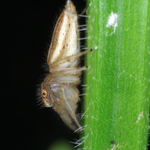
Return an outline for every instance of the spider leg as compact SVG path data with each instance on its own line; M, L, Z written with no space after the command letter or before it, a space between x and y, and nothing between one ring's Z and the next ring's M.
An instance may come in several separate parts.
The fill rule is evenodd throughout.
M68 84L76 85L80 83L80 78L78 76L74 75L67 75L69 76L64 75L64 77L62 74L61 76L57 76L53 78L51 78L51 82L56 83L63 84L65 84L70 85Z
M93 50L91 49L89 50L87 50L76 54L62 59L58 61L51 64L47 64L50 66L49 69L50 70L60 65L61 64L62 64L71 60L78 57L85 55L85 54L90 52Z
M64 107L65 109L69 114L74 121L78 127L79 128L82 130L83 130L82 126L80 125L77 119L75 114L75 110L77 106L77 101L78 101L78 97L74 96L75 97L77 98L77 99L76 99L73 101L67 97L70 97L66 94L69 94L65 91L68 90L69 90L69 86L67 90L66 87L63 85L61 88L61 97L63 102L64 100ZM71 89L70 92L70 94L75 94L71 92ZM72 124L68 125L71 126L72 126ZM72 103L74 104L71 104Z
M56 68L50 70L51 73L55 73L59 72L59 75L61 73L65 75L66 74L76 74L86 69L87 69L88 66L82 66L84 67L76 68L58 68L60 67Z
M54 73L56 74L48 74L45 79L44 85L50 86L54 88L60 87L60 84L71 85L69 84L76 85L80 83L80 77L78 75L74 74L68 74L66 75L58 73Z
M84 8L80 14L79 15L79 16L85 14L86 10L86 8Z

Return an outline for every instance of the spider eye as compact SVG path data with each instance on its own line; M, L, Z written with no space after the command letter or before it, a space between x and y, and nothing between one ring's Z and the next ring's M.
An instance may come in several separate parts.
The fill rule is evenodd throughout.
M44 88L42 91L42 97L45 97L43 98L47 97L47 92Z

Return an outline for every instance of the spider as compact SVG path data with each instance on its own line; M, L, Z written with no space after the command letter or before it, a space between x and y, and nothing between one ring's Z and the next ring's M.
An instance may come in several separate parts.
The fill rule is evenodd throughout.
M49 73L45 78L42 84L41 85L41 94L43 102L46 107L53 107L54 110L58 113L65 124L75 131L76 129L79 134L82 130L83 132L83 128L80 124L76 116L75 112L77 107L77 103L79 100L79 92L77 88L77 86L80 82L80 80L81 72L87 68L87 66L80 67L80 61L79 57L84 55L93 50L87 50L83 52L80 52L79 36L78 25L78 16L76 12L76 8L70 0L68 0L65 7L58 20L55 27L50 48L48 53L47 62L49 66Z

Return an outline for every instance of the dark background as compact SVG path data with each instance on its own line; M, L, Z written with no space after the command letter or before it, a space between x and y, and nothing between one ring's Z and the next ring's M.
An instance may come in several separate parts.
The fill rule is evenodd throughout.
M61 120L57 114L50 108L41 108L42 105L37 105L38 100L37 93L38 86L44 78L46 73L46 69L41 68L45 62L46 56L55 24L66 3L66 0L49 0L47 1L38 1L34 2L20 1L6 1L1 4L1 11L0 15L1 21L0 27L1 43L1 82L1 111L2 109L1 118L1 124L3 125L1 129L3 134L1 134L3 143L1 149L22 150L46 150L46 148L59 139L64 139L67 141L73 141L78 138L78 135L73 133ZM86 2L83 0L73 0L78 12L79 13L85 8ZM82 17L79 21L81 23L82 21Z

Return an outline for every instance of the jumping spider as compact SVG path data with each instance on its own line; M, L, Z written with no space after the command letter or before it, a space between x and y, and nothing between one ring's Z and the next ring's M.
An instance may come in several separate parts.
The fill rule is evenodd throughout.
M78 18L75 7L72 2L68 0L64 10L61 14L56 24L54 31L50 48L48 53L47 62L49 66L49 72L50 72L45 78L42 84L41 85L41 93L44 104L47 107L53 107L53 108L60 116L64 122L66 124L73 130L79 130L76 132L80 133L83 129L80 124L76 116L75 112L77 107L77 103L79 99L79 92L77 88L77 86L80 82L80 80L81 72L87 68L87 66L80 67L80 62L79 57L91 51L92 50L87 50L83 52L80 52L79 36L78 27Z

